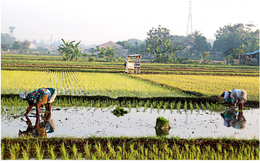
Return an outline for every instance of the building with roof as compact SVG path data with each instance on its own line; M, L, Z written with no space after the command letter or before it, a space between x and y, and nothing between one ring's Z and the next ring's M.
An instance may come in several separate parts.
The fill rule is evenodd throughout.
M104 47L102 48L107 48L113 46L113 48L117 49L115 50L115 54L117 54L117 57L120 56L123 58L124 56L125 58L128 53L128 50L127 49L123 49L123 46L122 46L111 41L108 42L97 46L101 48Z
M193 48L196 44L190 41L186 41L186 42L183 43L191 48Z
M244 54L245 58L246 56L246 60L247 60L249 65L259 65L259 50L251 52Z

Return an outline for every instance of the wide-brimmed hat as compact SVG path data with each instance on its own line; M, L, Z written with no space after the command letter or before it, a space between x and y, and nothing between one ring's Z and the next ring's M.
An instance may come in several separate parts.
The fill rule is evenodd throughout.
M23 99L25 99L27 95L27 91L23 91L25 92L21 92L19 95L20 99L20 103Z

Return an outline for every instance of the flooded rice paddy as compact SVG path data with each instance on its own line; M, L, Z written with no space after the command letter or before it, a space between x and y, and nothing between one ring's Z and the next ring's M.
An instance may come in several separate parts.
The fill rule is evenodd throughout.
M204 110L192 110L194 111L186 110L159 110L150 108L146 109L142 107L137 109L135 108L129 109L124 107L124 109L130 112L123 116L117 117L110 112L116 107L104 108L85 108L87 107L67 108L53 107L51 117L55 124L55 131L52 133L47 133L47 137L65 137L70 136L77 137L100 136L104 137L109 136L119 137L120 136L135 137L152 136L156 136L155 124L157 117L161 116L169 120L171 128L168 133L167 137L177 136L181 138L187 138L210 137L216 138L221 137L229 137L249 139L255 138L259 138L259 117L260 113L258 108L256 109L244 110L243 113L247 121L246 126L243 130L239 130L232 127L228 127L224 126L224 121L220 114L222 112L216 112ZM28 127L25 121L26 117L22 117L15 119L10 115L10 109L6 108L6 112L2 113L1 118L1 137L17 137L19 130L25 131ZM32 110L29 117L28 116L34 126L37 117L34 117L35 110Z

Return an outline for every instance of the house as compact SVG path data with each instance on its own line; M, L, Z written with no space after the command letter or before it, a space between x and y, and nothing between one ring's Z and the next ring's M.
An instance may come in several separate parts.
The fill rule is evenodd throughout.
M224 52L222 53L226 56L225 57L231 54L232 54L233 50L237 48L233 47L231 48L230 48Z
M122 46L111 41L108 42L97 46L101 48L104 47L102 48L107 48L113 46L113 48L117 49L115 50L115 54L117 54L117 56L121 56L123 58L124 56L125 58L128 53L128 50L127 49L123 49L123 47Z
M251 65L259 65L259 50L251 52L244 54L245 58L246 56L246 60L248 60L248 64Z
M35 44L34 43L30 43L29 48L32 49L36 49L37 48Z
M190 41L186 41L185 43L184 41L184 44L191 48L193 48L196 44Z
M101 48L104 47L105 48L113 46L113 48L119 49L123 49L123 47L122 46L111 41L108 42L97 46Z

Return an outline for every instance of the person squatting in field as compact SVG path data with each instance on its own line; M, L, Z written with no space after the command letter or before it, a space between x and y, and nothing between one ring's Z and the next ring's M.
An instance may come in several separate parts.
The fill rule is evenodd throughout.
M29 107L27 108L27 112L24 114L26 117L31 110L33 106L36 106L36 113L38 117L40 113L40 107L43 105L45 105L46 109L46 111L51 111L51 104L54 100L56 98L56 94L57 94L56 90L52 88L41 88L29 93L27 91L20 93L19 98L20 96L20 101L25 100L27 100Z
M244 90L237 89L233 89L233 90L223 92L221 96L222 97L224 97L224 103L229 105L229 108L224 113L221 113L221 117L222 116L224 120L224 124L228 127L232 126L233 127L239 129L243 129L245 128L246 120L244 116L243 115L243 106L244 104L247 100L247 92ZM237 112L234 108L230 108L232 106L236 106L236 104L237 102L239 106L239 111L238 115Z

